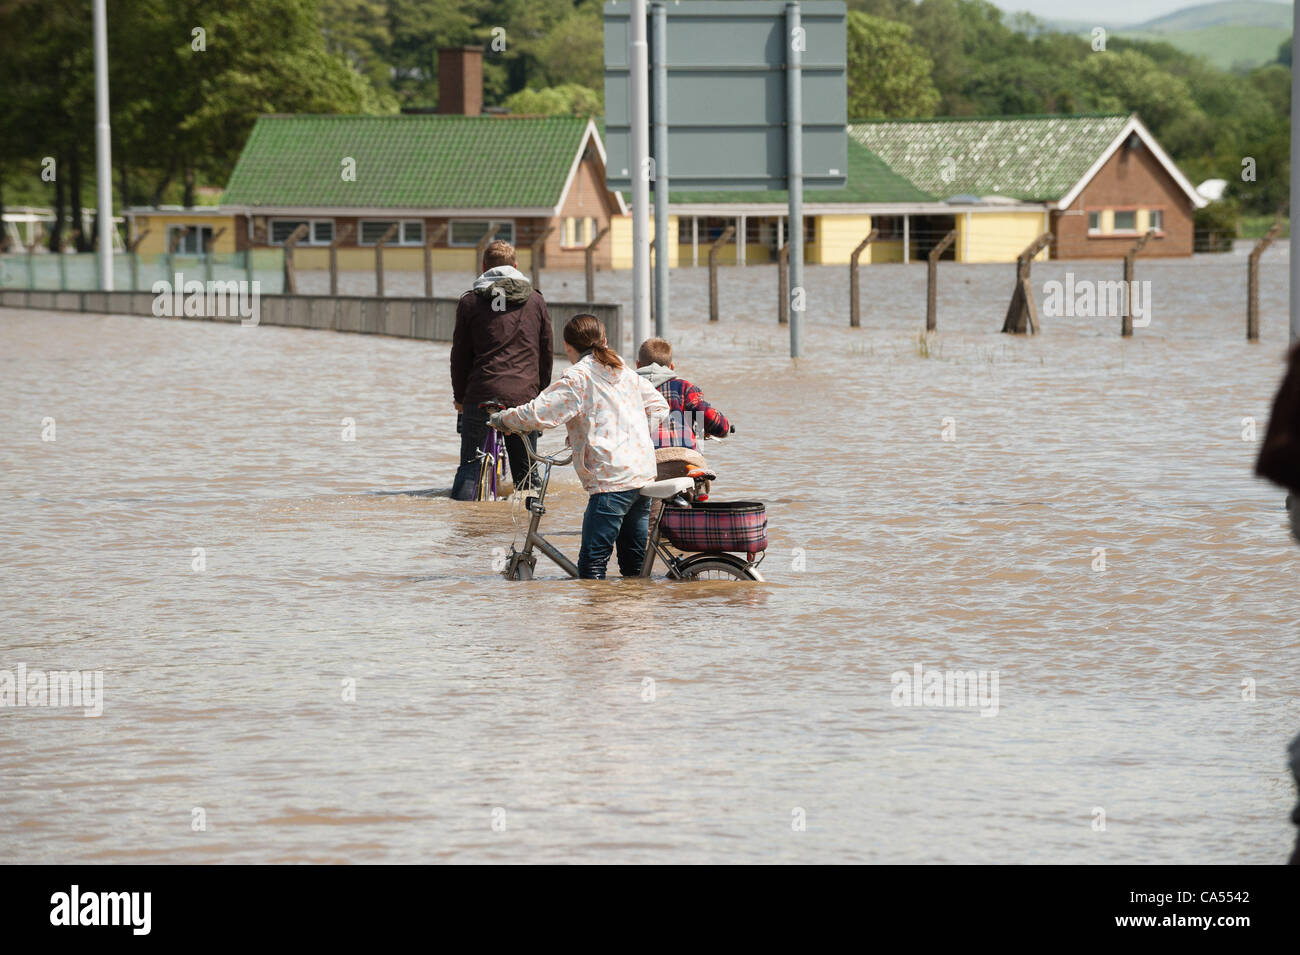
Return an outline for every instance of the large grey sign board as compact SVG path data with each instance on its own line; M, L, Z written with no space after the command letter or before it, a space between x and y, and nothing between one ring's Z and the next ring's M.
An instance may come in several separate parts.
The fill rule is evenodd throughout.
M786 65L791 39L786 28L787 3L782 0L690 0L667 3L667 104L671 189L676 190L707 189L750 190L788 188ZM802 88L803 182L810 189L842 188L845 184L847 147L846 8L841 0L805 0L799 4L802 29ZM607 187L618 190L631 188L631 90L629 53L631 2L612 0L604 8Z

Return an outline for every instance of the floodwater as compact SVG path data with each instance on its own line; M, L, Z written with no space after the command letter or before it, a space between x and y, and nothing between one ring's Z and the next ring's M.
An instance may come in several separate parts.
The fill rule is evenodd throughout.
M1011 266L944 266L937 336L922 348L924 268L885 266L863 269L864 327L847 329L845 268L811 268L806 358L793 364L775 314L775 267L722 270L723 321L707 325L703 270L674 273L677 367L734 419L737 434L706 449L721 475L714 496L766 500L771 521L765 584L568 581L542 559L543 580L509 584L492 567L522 525L509 504L460 504L446 498L457 450L444 344L292 329L1 310L0 669L103 671L102 716L37 705L0 709L0 859L10 862L1238 862L1283 862L1293 838L1285 745L1300 729L1296 545L1288 537L1281 494L1251 476L1254 455L1279 377L1286 336L1286 249L1264 257L1261 344L1244 342L1245 257L1139 263L1138 278L1152 280L1152 323L1121 342L1116 318L1047 318L1034 339L998 335L1012 281ZM985 670L985 706L902 705L893 674ZM572 556L583 496L570 470L559 475L546 525ZM1033 280L1118 277L1118 263L1036 264ZM601 297L625 294L629 276L601 274ZM558 300L582 281L573 275L543 278Z

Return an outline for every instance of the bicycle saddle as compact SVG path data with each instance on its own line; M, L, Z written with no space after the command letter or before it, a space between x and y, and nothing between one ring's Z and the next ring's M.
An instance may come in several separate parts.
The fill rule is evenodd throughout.
M639 489L642 496L660 499L666 499L694 488L694 479L683 477L653 482Z

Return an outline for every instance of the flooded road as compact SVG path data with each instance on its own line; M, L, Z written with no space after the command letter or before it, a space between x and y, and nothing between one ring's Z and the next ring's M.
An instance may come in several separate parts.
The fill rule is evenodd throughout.
M1152 324L1121 342L1118 318L1043 318L1044 334L1021 340L997 334L1011 289L1012 267L945 266L937 336L922 346L924 268L865 268L863 329L846 328L847 269L811 268L806 358L793 364L776 318L774 267L723 270L723 321L709 328L703 269L674 272L676 367L734 420L738 434L704 449L721 475L714 497L767 500L771 530L764 585L568 581L543 559L534 583L505 583L492 564L523 526L509 504L457 504L445 498L458 453L444 344L278 328L0 310L0 625L0 669L103 671L103 715L35 705L0 709L0 860L11 862L571 861L584 862L1284 862L1294 835L1284 746L1300 729L1296 545L1288 538L1281 494L1250 475L1259 441L1242 438L1252 417L1262 437L1286 342L1285 250L1264 256L1261 344L1244 342L1244 256L1140 264L1138 279L1152 279ZM996 675L996 709L898 704L915 668ZM545 527L576 532L585 497L570 470L558 475ZM1118 264L1035 264L1034 285L1065 276L1117 278ZM582 278L544 275L543 289L564 300ZM604 274L600 298L626 291L627 273ZM572 557L578 537L554 538Z

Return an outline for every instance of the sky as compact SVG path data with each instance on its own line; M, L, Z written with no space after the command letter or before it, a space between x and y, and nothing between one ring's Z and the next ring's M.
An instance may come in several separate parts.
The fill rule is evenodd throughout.
M1200 5L1209 0L1089 0L1085 3L1080 0L994 0L995 4L1007 13L1025 11L1043 19L1090 20L1118 23L1139 23L1187 7Z

